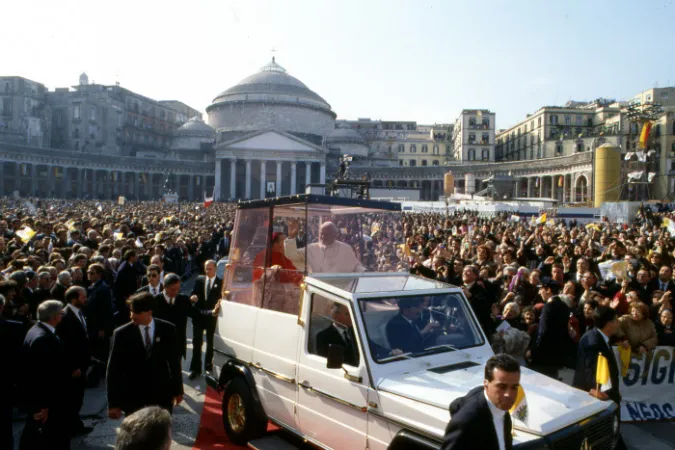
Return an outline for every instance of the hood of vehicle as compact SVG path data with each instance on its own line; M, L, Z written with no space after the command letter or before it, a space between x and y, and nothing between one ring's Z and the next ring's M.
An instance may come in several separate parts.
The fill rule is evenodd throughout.
M592 397L587 393L571 387L523 367L521 374L521 383L525 392L528 409L528 418L526 422L514 420L514 427L536 435L545 435L556 431L602 411L607 408L607 404ZM476 366L440 373L428 370L423 370L386 377L378 385L378 390L440 408L447 411L451 402L464 395L473 388L483 385L484 373L483 365Z

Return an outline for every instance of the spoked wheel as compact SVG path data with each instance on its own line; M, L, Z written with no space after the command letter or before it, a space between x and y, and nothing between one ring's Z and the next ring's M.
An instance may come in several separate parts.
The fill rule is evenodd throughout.
M266 432L267 421L258 418L254 410L254 405L253 398L248 385L242 378L236 378L227 384L223 398L222 407L222 412L223 424L226 432L231 441L237 444L244 445L249 441L261 436Z

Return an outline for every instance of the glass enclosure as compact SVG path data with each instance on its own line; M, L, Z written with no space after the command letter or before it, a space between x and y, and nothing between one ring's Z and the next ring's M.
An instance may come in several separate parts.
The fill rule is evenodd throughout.
M363 319L366 337L373 359L380 364L403 358L415 358L437 353L451 352L482 345L484 342L478 326L471 314L465 301L457 294L446 294L388 297L372 299L359 299L358 307Z
M305 274L384 272L407 272L409 262L405 254L404 238L399 205L390 203L315 196L298 196L290 198L270 199L241 204L237 212L229 262L224 278L224 290L230 292L229 300L293 314L298 314L299 294L303 278Z

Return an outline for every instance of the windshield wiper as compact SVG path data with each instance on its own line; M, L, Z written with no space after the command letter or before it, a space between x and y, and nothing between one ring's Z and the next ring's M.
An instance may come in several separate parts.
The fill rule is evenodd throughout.
M438 350L444 349L448 349L452 351L460 351L459 349L451 345L447 344L441 344L443 345L438 345L426 348L423 352L416 353L412 356L423 356L429 354L435 353Z
M414 359L411 352L406 352L408 353L404 353L383 358L378 359L377 362L381 363L386 362L394 361L400 359Z

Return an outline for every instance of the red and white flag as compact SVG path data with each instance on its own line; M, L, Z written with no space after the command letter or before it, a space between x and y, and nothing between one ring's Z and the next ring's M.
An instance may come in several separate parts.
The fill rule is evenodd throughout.
M211 196L209 197L206 196L206 192L205 191L204 208L208 208L214 201L214 200L215 186Z

